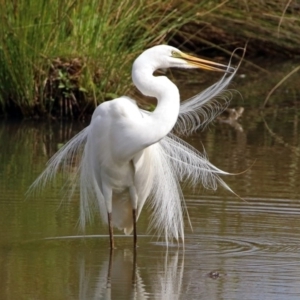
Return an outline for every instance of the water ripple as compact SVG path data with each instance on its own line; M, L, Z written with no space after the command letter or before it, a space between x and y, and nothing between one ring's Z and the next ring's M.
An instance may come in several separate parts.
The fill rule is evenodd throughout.
M185 251L192 251L197 250L201 252L201 255L205 255L232 256L243 255L253 253L262 249L258 244L253 242L244 240L240 240L233 238L228 237L208 236L195 236L191 235L186 238L187 241L185 245Z

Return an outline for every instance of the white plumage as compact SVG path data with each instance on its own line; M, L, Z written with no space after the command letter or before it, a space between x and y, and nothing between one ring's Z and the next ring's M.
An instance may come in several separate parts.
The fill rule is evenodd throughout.
M156 229L159 235L163 235L167 241L173 238L184 240L184 231L183 216L185 205L180 185L180 181L187 180L194 185L201 183L206 188L215 189L220 184L231 191L219 175L227 174L211 164L206 157L170 131L175 127L176 132L187 135L212 120L227 104L229 99L223 93L236 72L234 68L199 59L185 54L173 47L162 45L145 50L134 62L132 73L133 82L143 94L157 98L157 106L153 113L139 109L134 100L124 96L101 104L95 110L90 125L74 137L51 158L46 169L33 184L33 188L43 186L56 175L59 169L66 172L69 162L80 161L78 176L72 182L73 187L79 183L80 187L80 223L83 228L94 213L100 213L103 221L124 230L129 235L135 227L135 220L137 220L146 201L152 208L150 227ZM221 70L226 73L218 82L194 97L181 103L178 88L165 76L152 76L155 70L168 67L191 68L202 68L210 70ZM112 228L110 228L111 246L113 248Z

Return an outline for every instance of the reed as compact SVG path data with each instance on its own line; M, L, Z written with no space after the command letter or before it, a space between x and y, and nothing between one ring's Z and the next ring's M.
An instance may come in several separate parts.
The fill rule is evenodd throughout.
M163 42L167 34L174 31L192 18L193 14L185 4L179 4L176 10L171 2L163 0L158 2L95 0L90 1L70 0L59 1L39 0L26 0L14 1L2 0L0 15L0 76L0 105L3 113L27 116L39 116L80 117L88 107L94 107L100 102L124 93L128 88L130 80L130 69L133 58L145 48L157 43Z
M223 0L219 1L212 1L205 3L204 7L198 14L198 18L182 27L178 34L178 39L182 45L184 42L188 48L197 49L202 44L202 52L206 50L210 52L217 49L231 51L238 46L244 46L248 41L247 52L252 58L263 55L267 57L292 57L300 54L299 45L299 39L300 21L299 17L300 5L297 1L290 1L264 0L262 1L250 0L241 1L237 0Z
M0 114L16 115L26 117L38 117L79 118L88 114L101 102L129 92L131 88L130 70L133 59L146 48L159 43L170 42L175 45L194 51L216 48L229 52L239 44L244 45L245 41L250 39L248 52L264 49L278 53L284 51L291 53L299 51L298 33L300 24L296 16L298 7L289 2L285 4L279 1L259 1L249 0L240 2L236 0L228 1L163 0L153 1L105 0L99 1L65 0L61 1L45 0L22 0L16 1L0 0Z

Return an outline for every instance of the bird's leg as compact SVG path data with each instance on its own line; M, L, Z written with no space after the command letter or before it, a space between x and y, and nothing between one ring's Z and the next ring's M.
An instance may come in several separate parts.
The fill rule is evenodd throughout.
M137 246L137 235L136 220L136 209L133 209L133 227L134 243L134 248L138 247Z
M114 249L113 229L112 224L112 190L110 186L103 181L101 183L101 191L103 195L105 202L108 215L108 222L110 241L110 248L113 249Z
M114 244L113 229L111 219L111 213L108 213L108 222L109 230L110 244L110 248L111 250L114 249Z
M136 223L137 215L136 217L137 207L138 198L137 194L136 189L134 186L132 186L129 188L131 200L132 206L132 212L133 226L134 248L138 247L137 246L137 234Z

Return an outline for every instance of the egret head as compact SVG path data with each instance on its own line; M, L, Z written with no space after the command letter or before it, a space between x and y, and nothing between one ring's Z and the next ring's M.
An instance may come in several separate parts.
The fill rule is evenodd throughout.
M174 67L177 68L198 68L206 70L222 72L226 73L230 73L234 72L234 68L229 66L196 57L185 53L174 47L166 45L159 45L151 48L142 53L137 59L136 61L140 62L143 61L143 65L150 65L154 70Z

